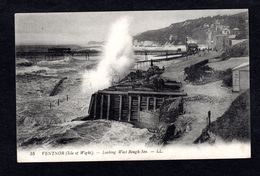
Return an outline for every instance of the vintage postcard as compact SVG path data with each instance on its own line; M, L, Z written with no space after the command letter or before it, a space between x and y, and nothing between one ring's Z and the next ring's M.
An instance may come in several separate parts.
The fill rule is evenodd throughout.
M189 10L143 11L50 13L15 13L16 81L17 162L46 162L91 161L160 160L197 159L251 158L250 129L250 77L249 54L249 22L247 9L218 9L214 10Z

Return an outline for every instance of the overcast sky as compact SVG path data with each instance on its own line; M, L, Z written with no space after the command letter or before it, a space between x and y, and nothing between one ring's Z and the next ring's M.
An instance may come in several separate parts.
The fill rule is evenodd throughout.
M86 45L88 41L105 41L109 27L114 21L123 16L128 16L131 20L130 32L133 35L149 30L166 27L173 23L184 21L188 19L194 19L202 17L220 15L229 15L247 11L248 10L243 9L230 10L202 10L158 11L147 11L103 12L65 13L19 13L15 15L15 32L16 44L73 44Z

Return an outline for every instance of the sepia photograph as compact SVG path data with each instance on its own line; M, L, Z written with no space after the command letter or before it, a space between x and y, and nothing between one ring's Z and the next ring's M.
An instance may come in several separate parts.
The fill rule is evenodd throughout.
M75 12L21 13L15 13L16 125L17 143L17 162L115 161L142 160L216 159L235 158L251 158L250 107L249 24L248 9L215 9L213 10L183 10Z

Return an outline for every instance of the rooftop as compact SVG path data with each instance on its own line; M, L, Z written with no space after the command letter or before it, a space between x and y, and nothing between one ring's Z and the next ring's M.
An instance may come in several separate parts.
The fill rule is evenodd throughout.
M246 62L242 64L232 69L232 70L236 70L244 67L249 66L249 62Z
M237 40L232 40L232 46L239 44L248 40L249 39L241 39Z

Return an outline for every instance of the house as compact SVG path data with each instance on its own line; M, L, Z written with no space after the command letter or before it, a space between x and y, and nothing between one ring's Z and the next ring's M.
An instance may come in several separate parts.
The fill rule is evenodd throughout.
M230 34L228 38L234 40L236 37L236 35L232 34L231 36Z
M229 35L231 32L229 28L229 26L224 26L222 30L222 34Z
M238 28L233 28L232 31L232 33L236 35L236 36L240 34L240 29Z
M209 24L205 23L203 26L203 28L209 28L211 26Z
M249 62L246 62L232 69L232 79L233 91L236 92L240 92L249 89L250 85L249 67Z
M230 35L220 34L218 35L216 35L214 39L215 45L214 49L218 51L223 51L230 48L232 44L231 41L232 40L228 38L229 36Z

